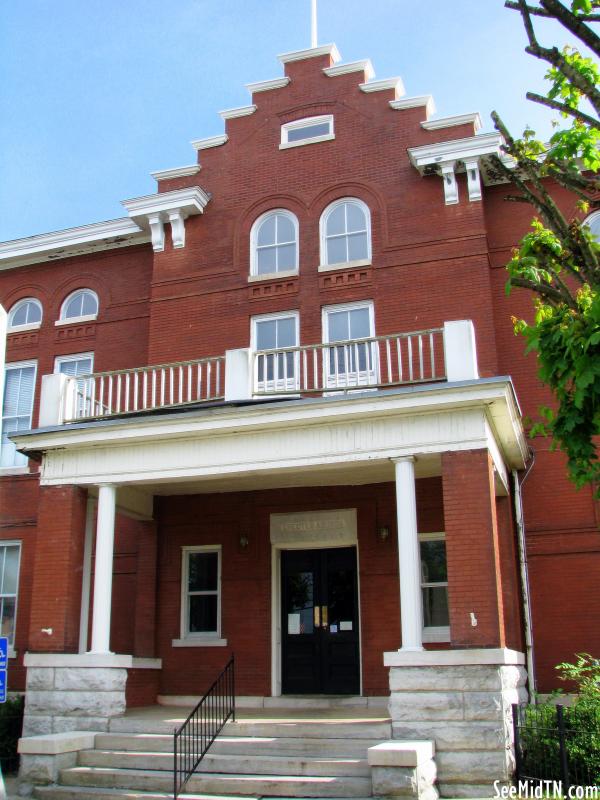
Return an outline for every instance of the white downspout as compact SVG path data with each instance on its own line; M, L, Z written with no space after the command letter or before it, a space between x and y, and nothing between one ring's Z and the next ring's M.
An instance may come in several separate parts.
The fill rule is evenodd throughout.
M515 522L516 520L521 581L524 616L526 655L530 694L536 693L536 684L532 629L532 618L530 592L524 520L521 488L528 476L535 462L535 452L531 450L532 459L520 483L516 469L512 471L514 490Z

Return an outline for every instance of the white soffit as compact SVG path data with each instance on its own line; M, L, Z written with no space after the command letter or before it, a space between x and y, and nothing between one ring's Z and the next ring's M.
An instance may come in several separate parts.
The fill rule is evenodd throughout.
M195 164L187 166L156 171L150 173L152 177L158 181L171 179L175 178L192 176L198 173L201 168L199 164Z
M426 116L428 118L436 111L434 100L432 95L423 95L421 96L404 97L389 102L390 107L395 110L402 110L420 107L424 107Z
M323 71L328 77L333 77L358 72L364 72L366 81L370 81L375 77L375 72L370 58L342 64L337 64L331 67L324 68Z
M342 60L337 46L333 43L312 48L285 53L277 56L278 60L283 64L292 62L326 55L330 55L335 64Z
M369 82L360 84L359 88L366 93L394 90L396 97L400 97L405 94L405 88L402 79L399 77L393 77L393 78L374 80L370 80Z
M215 136L201 139L194 140L190 143L194 149L198 151L220 146L226 143L228 140L227 134L220 134Z
M223 110L218 112L223 120L233 119L250 115L256 112L257 106L253 104L252 105Z
M437 130L467 124L474 124L475 133L480 130L482 126L481 118L478 112L472 112L465 114L445 117L434 120L429 120L421 123L422 127L427 130Z
M123 205L131 217L135 218L151 214L157 214L174 210L180 210L188 215L202 213L211 196L199 187L187 187L182 189L149 195L122 201Z
M283 77L246 84L246 87L251 94L272 90L285 87L290 83L290 78L284 75Z
M113 220L100 222L0 243L0 269L9 269L29 264L70 257L89 252L117 248L149 242L148 234L144 231L132 220L126 217Z
M490 133L477 136L453 140L416 147L408 148L408 152L411 163L420 171L429 166L445 162L472 160L493 154L500 155L501 151L502 137L497 133Z

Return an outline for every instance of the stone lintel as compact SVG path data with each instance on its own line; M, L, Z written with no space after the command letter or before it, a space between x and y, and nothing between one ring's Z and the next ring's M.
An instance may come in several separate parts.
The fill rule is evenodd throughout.
M24 657L24 667L55 668L67 667L72 668L97 668L160 669L162 665L162 659L138 658L130 655L118 654L96 654L92 653L78 654L50 653L26 653Z
M384 667L402 667L406 666L419 667L498 665L525 665L525 657L523 653L505 648L476 648L472 649L424 651L419 652L403 651L384 652Z
M369 766L404 767L415 767L433 758L435 750L434 742L426 740L420 741L395 741L383 742L367 749Z

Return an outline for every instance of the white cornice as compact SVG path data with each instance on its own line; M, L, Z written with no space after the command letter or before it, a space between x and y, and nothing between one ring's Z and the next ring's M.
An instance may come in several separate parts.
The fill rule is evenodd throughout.
M202 213L211 196L199 187L187 187L168 192L158 193L122 201L122 204L133 219L151 214L158 214L174 210L180 210L188 215Z
M147 242L150 237L134 221L128 218L100 222L0 243L0 269L7 269L52 259L71 257L82 253L123 247Z
M220 146L226 143L228 140L227 134L220 134L215 136L191 141L191 144L194 149L198 151Z
M364 59L356 61L324 68L323 71L328 77L333 77L358 72L365 72L365 80L369 81L373 79L375 75L374 69L370 59Z
M500 147L502 143L502 137L497 133L490 133L471 137L430 144L418 147L408 148L408 152L411 163L421 172L428 166L444 163L468 160L474 160L484 156L495 154L500 155Z
M256 112L257 106L253 104L252 105L223 110L218 112L223 120L233 119L250 115Z
M402 110L420 107L425 107L426 116L428 117L435 112L435 103L432 95L419 96L407 97L390 101L390 107L395 110Z
M290 78L286 76L283 77L246 84L246 87L251 94L258 93L271 90L286 87L290 82Z
M397 98L405 94L405 88L402 79L399 77L393 77L393 78L374 80L370 80L369 82L360 84L359 87L363 92L368 93L374 92L394 90Z
M171 179L175 178L192 176L198 173L202 167L197 164L187 166L156 171L149 174L158 181Z
M277 58L283 64L322 56L326 55L330 55L335 64L342 59L336 45L332 43L313 48L290 52L278 55Z
M426 121L421 123L422 127L427 130L437 130L467 124L474 124L475 133L480 130L482 126L481 118L478 112L472 112L466 114L450 116L431 121Z

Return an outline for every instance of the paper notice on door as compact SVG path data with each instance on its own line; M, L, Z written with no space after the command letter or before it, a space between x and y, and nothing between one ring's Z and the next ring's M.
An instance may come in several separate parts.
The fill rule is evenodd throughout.
M289 613L288 616L288 635L300 635L300 613Z
M340 631L352 631L353 629L353 622L351 621L340 621Z
M334 634L338 632L338 628L337 624L331 624L329 628L330 633Z

